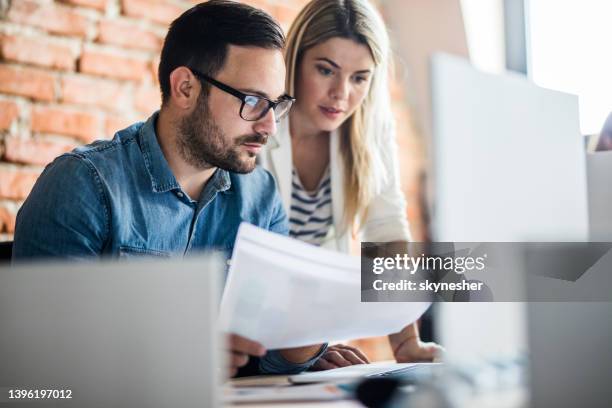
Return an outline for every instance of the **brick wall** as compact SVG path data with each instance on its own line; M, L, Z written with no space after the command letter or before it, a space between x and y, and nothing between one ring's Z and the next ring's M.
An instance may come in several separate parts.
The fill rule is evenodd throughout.
M169 23L197 1L176 0L0 0L0 239L10 239L14 229L15 214L45 165L58 155L79 145L98 139L110 138L118 130L135 121L145 119L160 103L156 72L159 52ZM253 0L246 2L269 11L286 29L306 0Z

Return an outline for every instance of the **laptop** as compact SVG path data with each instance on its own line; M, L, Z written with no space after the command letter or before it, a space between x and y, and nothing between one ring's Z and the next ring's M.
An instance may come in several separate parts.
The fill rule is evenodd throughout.
M106 407L213 407L218 406L218 391L222 373L216 325L222 263L215 255L181 260L150 260L134 262L42 263L0 268L0 406L13 402L19 407Z
M322 371L312 372L289 376L289 382L296 384L302 384L322 382L330 382L343 383L353 381L360 378L388 378L401 380L402 383L418 383L432 377L436 371L442 367L442 363L405 363L383 362L377 362L375 363L355 365Z

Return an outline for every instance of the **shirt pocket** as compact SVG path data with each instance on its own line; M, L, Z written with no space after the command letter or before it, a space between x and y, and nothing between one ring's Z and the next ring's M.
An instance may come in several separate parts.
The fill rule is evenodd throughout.
M119 259L140 258L145 258L149 257L158 258L169 258L173 255L170 252L153 249L145 248L130 246L119 246Z

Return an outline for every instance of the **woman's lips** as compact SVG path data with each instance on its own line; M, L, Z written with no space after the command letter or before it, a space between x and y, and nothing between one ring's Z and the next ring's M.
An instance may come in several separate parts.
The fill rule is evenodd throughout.
M323 106L319 106L320 111L327 117L331 119L336 119L342 115L343 111L339 109L328 107Z

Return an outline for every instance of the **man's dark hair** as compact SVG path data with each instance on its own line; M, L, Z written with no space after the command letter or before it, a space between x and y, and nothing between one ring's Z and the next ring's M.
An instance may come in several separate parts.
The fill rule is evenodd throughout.
M229 45L249 46L283 50L285 40L283 32L278 23L269 15L263 11L252 7L248 5L226 0L212 0L197 5L188 10L171 23L170 27L165 39L161 54L158 75L162 96L163 104L167 101L170 95L170 75L175 68L182 66L192 67L212 77L223 67L226 59ZM208 92L209 84L203 84L203 92Z

